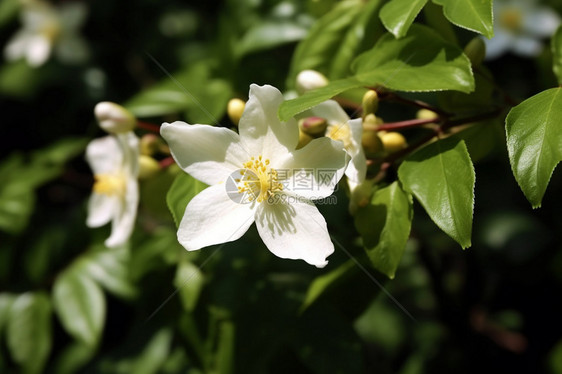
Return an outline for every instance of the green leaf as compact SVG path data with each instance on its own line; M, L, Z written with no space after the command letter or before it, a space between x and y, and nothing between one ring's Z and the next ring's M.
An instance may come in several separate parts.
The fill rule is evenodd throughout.
M294 22L284 21L270 21L252 28L244 35L236 51L241 56L242 56L252 52L273 48L286 43L295 42L300 40L307 36L308 30L307 28Z
M311 306L321 295L346 279L348 275L356 271L357 267L353 260L347 260L347 261L335 269L314 279L314 280L310 285L308 289L304 300L300 308L301 312Z
M357 15L362 11L362 1L354 0L348 0L337 3L332 10L319 19L310 30L307 38L298 44L293 57L287 83L288 87L293 87L295 82L296 77L299 72L306 69L313 69L322 72L327 72L331 64L331 59L342 44L344 38L348 29L356 19Z
M546 189L555 167L562 159L562 129L560 119L562 115L562 88L552 88L533 96L510 110L506 120L507 144L510 162L514 176L526 197L534 208L540 207Z
M449 92L438 92L438 98L440 106L443 110L460 115L466 114L467 115L485 112L487 109L491 111L494 109L493 104L494 104L492 96L494 91L493 75L482 66L475 73L475 90L469 94L457 91Z
M68 137L60 140L40 150L36 151L32 154L32 162L36 164L48 164L61 165L82 153L85 149L89 141L87 138L72 138Z
M363 86L364 84L352 78L350 79L344 79L330 82L327 86L323 87L307 92L303 95L297 98L286 101L281 104L278 115L282 121L286 121L293 117L297 114L302 112L347 90Z
M4 64L0 67L0 94L21 98L28 98L34 95L38 88L40 81L44 78L41 73L41 70L29 66L26 61L22 60L16 62Z
M129 372L137 374L155 374L161 372L161 368L168 358L173 337L172 330L165 328L163 328L155 333L132 366Z
M0 336L8 317L11 306L15 299L15 296L11 294L5 293L0 293Z
M50 353L52 345L51 315L52 313L49 298L43 293L26 293L17 297L11 306L7 324L6 338L8 348L11 354L12 359L22 367L24 373L41 373L44 366Z
M406 191L412 193L421 204L431 218L443 231L460 244L463 249L471 246L471 237L474 196L475 172L464 141L452 137L437 141L428 145L407 157L399 168L398 175Z
M552 37L551 42L551 48L553 56L553 70L558 80L559 85L562 85L562 26L560 26Z
M218 332L218 344L216 356L216 374L229 374L234 373L235 326L233 322L228 320L220 321Z
M17 16L21 6L21 2L17 0L3 0L0 4L0 26L4 26L5 24L9 22Z
M105 321L106 307L105 297L99 286L91 279L86 275L78 271L79 269L71 268L58 276L53 287L53 298L55 309L63 326L68 333L81 342L91 347L96 346L99 342Z
M4 230L9 233L15 234L20 232L26 227L34 206L35 201L35 197L32 191L15 187L10 184L3 187L5 188L0 187L0 229Z
M55 363L55 368L54 372L58 374L71 374L75 373L87 363L95 355L95 348L79 342L71 342L59 355Z
M201 291L204 284L203 274L197 265L187 261L181 261L178 265L174 281L174 285L179 291L180 299L185 310L189 312L193 311L195 309Z
M443 6L443 12L447 19L452 23L460 27L483 34L490 39L494 36L493 29L493 21L492 0L433 0L434 3Z
M359 56L354 62L355 79L370 85L381 85L392 89L406 91L428 91L455 90L468 93L474 90L475 84L469 60L457 46L447 42L438 34L428 27L414 24L404 38L396 40L392 34L387 34L380 39L372 49Z
M115 248L107 248L104 246L99 246L84 256L74 265L76 270L94 280L108 291L125 298L132 298L137 294L137 290L131 282L129 276L129 249L125 247Z
M406 35L407 32L416 17L428 0L392 0L384 5L380 13L380 17L382 22L388 31L392 33L396 38L400 38Z
M180 173L173 182L166 196L166 201L177 227L179 225L189 201L196 195L208 186L185 173Z
M429 1L423 9L425 23L442 36L445 40L454 44L459 44L456 36L455 31L450 22L448 22L443 13L443 9L442 7Z
M375 269L393 279L405 249L410 232L413 215L413 203L411 195L403 191L397 181L390 185L376 191L371 200L370 204L357 212L355 219L355 224L362 237L365 249Z

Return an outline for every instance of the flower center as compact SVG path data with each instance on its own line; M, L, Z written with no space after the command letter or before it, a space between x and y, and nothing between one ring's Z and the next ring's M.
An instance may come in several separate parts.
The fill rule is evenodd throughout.
M338 140L343 142L345 148L349 148L351 145L351 133L349 125L345 122L344 124L330 125L327 130L326 136L334 140L338 141Z
M520 29L522 25L523 19L523 14L519 9L512 7L503 10L499 17L499 22L504 28L512 31L516 31Z
M250 201L256 201L260 203L271 196L276 192L283 190L283 186L278 180L278 172L274 169L269 167L270 159L263 159L261 155L257 158L253 157L247 162L243 164L243 168L240 172L242 178L234 180L238 183L238 192L247 194Z
M94 176L95 182L93 186L93 190L95 193L104 194L109 196L114 195L125 195L126 182L124 177L119 175L109 174L98 174Z
M55 41L58 37L61 31L61 29L59 23L55 21L50 21L45 24L41 29L41 34L48 39L51 43Z

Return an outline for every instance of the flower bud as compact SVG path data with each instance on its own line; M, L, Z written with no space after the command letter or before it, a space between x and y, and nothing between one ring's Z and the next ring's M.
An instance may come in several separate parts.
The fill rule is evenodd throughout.
M478 67L483 61L486 54L486 46L483 40L479 37L475 37L465 46L464 51L465 55L469 58L473 67Z
M245 108L245 102L242 100L237 98L233 98L228 102L227 109L227 113L229 117L233 124L237 126Z
M296 149L299 149L303 147L312 141L314 138L310 135L304 132L299 128L299 141L297 145Z
M146 134L141 137L139 146L140 148L140 153L144 155L151 156L158 152L162 142L158 136L154 134Z
M350 189L350 197L349 210L350 214L354 215L359 208L363 208L369 204L373 191L374 184L374 180L368 179L359 184L355 184L349 181Z
M362 136L362 145L366 154L367 158L374 158L380 156L384 148L382 142L380 138L375 130L364 130Z
M428 109L420 109L416 114L416 118L419 119L431 119L440 117L438 115L438 114Z
M407 143L405 137L401 134L397 132L387 132L380 135L380 138L384 147L384 150L389 153L394 153L407 147Z
M299 128L305 133L312 136L318 136L323 135L326 131L328 124L326 119L319 117L307 117L299 121Z
M374 115L378 108L378 105L379 101L377 92L373 90L368 90L364 95L362 99L363 117L365 117L370 114Z
M139 155L139 170L138 179L147 179L152 177L158 173L160 169L159 163L153 158L149 156L145 155Z
M362 122L363 127L364 131L377 131L378 127L383 123L382 119L375 116L374 114L370 113L365 116Z
M107 132L116 134L128 132L134 129L137 121L134 115L129 111L123 107L115 103L105 101L107 102L101 102L96 105L94 109L94 113L101 128Z
M327 78L322 74L314 70L303 70L297 75L296 82L296 89L299 94L303 94L308 91L318 88L326 86L329 82Z

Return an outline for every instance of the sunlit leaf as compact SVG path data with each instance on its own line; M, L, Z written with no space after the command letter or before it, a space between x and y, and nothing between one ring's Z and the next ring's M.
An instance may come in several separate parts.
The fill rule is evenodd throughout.
M272 48L286 43L299 41L307 35L308 29L296 23L287 21L283 22L275 22L271 21L252 28L244 35L237 50L238 55L243 55L257 51Z
M448 20L454 24L472 31L478 32L491 39L494 36L493 29L492 0L433 0L435 3L443 6L443 11Z
M50 353L52 345L51 316L52 313L49 299L44 293L26 293L17 297L11 306L6 328L6 333L7 345L13 360L19 364L22 368L23 373L41 373Z
M410 28L408 34L401 39L395 39L392 34L387 34L380 39L372 49L359 56L354 62L355 78L359 81L372 86L379 85L397 90L408 91L430 91L455 90L467 93L473 91L475 85L469 60L457 46L445 41L441 36L428 27L414 24Z
M418 14L427 2L429 0L392 0L384 5L380 13L380 17L387 30L394 34L395 37L400 38L404 36Z
M204 283L203 274L197 265L187 261L183 261L179 263L174 280L174 285L179 291L180 299L185 310L189 312L193 311L197 304L198 299Z
M79 369L85 365L93 356L95 353L95 348L80 342L72 342L61 352L56 361L55 366L55 372L58 374L68 374L77 373Z
M540 207L545 192L555 167L562 159L562 124L560 120L562 116L562 88L552 88L535 95L513 108L509 113L506 119L507 144L511 166L514 176L525 195L534 208Z
M454 138L447 138L430 144L407 157L399 168L398 175L406 191L411 192L422 205L432 220L446 233L460 244L462 248L468 248L471 244L472 218L473 214L475 175L474 169L464 141Z
M167 360L171 346L173 335L172 331L166 328L164 328L155 333L155 334L147 344L138 358L131 367L130 372L137 374L156 374L161 372L161 367Z
M551 48L553 56L553 69L556 76L560 85L562 85L562 26L560 26L552 37L551 42Z
M96 346L99 342L105 321L106 307L105 298L100 288L92 279L73 268L71 268L56 278L53 288L53 298L55 309L63 326L69 334L78 340L89 346Z
M177 226L178 226L184 214L186 208L190 200L208 186L187 174L182 172L175 179L166 196L166 202Z
M374 267L382 273L393 279L403 254L410 232L413 215L413 203L411 195L403 191L397 181L388 186L377 190L373 196L369 205L358 210L355 219L355 224L362 237L365 249Z

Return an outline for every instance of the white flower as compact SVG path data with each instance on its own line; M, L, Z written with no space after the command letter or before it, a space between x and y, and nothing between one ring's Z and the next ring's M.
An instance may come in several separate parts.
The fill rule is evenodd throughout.
M23 3L21 15L22 28L9 40L4 50L6 59L12 61L25 58L30 66L37 67L45 63L49 58L53 49L60 60L67 63L76 63L84 61L88 57L89 51L84 40L79 36L77 31L83 22L86 14L86 5L80 2L68 2L56 7L47 2L40 0L28 0Z
M187 207L178 231L178 240L188 250L195 250L211 245L235 240L241 237L254 222L262 239L270 251L281 258L301 259L320 268L327 264L326 258L334 251L327 229L326 222L311 200L324 198L331 195L337 182L342 177L349 158L340 143L324 137L314 140L302 149L295 150L299 136L296 121L292 119L286 123L280 122L277 116L279 106L283 100L282 94L274 87L251 85L249 99L239 123L239 134L225 128L202 125L189 125L182 122L164 123L160 132L170 146L173 157L183 170L210 186L192 199ZM300 183L305 182L301 190Z
M549 8L538 5L536 0L514 0L504 1L496 0L494 3L494 37L491 39L484 39L486 46L486 59L494 59L509 51L525 57L532 57L538 55L542 50L543 46L540 40L542 38L550 37L554 32L560 23L560 18L556 12Z
M99 227L112 222L111 236L104 242L107 247L115 247L124 244L129 238L133 230L134 226L139 198L139 191L137 178L139 170L139 141L133 132L107 136L91 141L86 150L86 158L94 174L95 181L92 194L89 201L87 223L87 227Z

